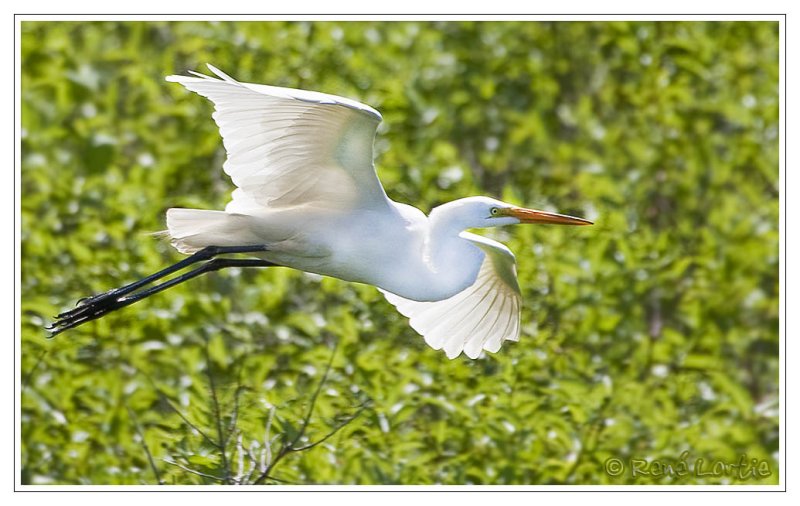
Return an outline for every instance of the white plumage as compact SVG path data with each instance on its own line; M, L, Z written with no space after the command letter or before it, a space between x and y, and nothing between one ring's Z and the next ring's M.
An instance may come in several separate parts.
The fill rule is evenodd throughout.
M520 326L521 294L516 280L515 259L513 253L503 245L477 235L464 232L460 235L482 249L485 255L475 281L465 289L452 297L439 301L421 302L404 298L381 289L387 300L397 308L400 313L409 318L411 327L424 337L427 344L436 350L443 349L449 358L456 358L462 351L470 358L477 358L483 349L496 353L504 341L518 341Z
M472 359L483 351L497 352L505 340L517 341L519 336L521 297L516 275L514 254L500 243L469 233L465 229L522 223L589 224L586 220L547 212L523 209L487 197L470 197L439 206L427 216L417 209L388 199L374 170L372 144L381 115L370 107L348 99L320 93L238 82L210 65L219 79L192 73L197 77L173 76L166 78L210 99L215 105L214 120L218 124L228 156L223 168L237 187L225 211L170 209L167 214L168 232L177 250L189 254L208 246L265 245L269 250L256 256L280 265L377 286L386 297L434 349L443 349L451 359L463 352Z

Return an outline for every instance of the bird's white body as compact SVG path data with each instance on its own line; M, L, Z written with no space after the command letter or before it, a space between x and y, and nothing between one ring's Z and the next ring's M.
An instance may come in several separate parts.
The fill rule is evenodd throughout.
M484 196L461 199L434 208L428 216L416 208L389 200L378 179L372 162L372 144L381 116L377 111L356 101L319 93L238 82L209 65L220 78L173 76L167 78L211 99L216 107L214 118L220 128L228 156L224 168L237 187L225 211L170 209L167 214L168 232L177 250L189 254L210 246L236 246L265 245L266 251L257 255L279 265L378 287L434 349L444 349L451 359L463 352L475 359L482 350L497 351L504 340L518 340L521 298L516 276L514 255L503 245L464 230L526 222L587 224L586 220L519 208Z
M303 209L255 210L247 214L187 209L171 209L168 214L168 225L174 237L180 237L184 227L189 227L188 237L174 241L180 252L193 253L207 246L268 245L269 251L255 255L280 265L349 281L370 284L405 298L420 301L434 301L448 298L462 291L474 282L485 254L473 241L480 237L463 232L464 228L448 218L447 210L455 203L446 204L434 210L429 217L419 210L404 204L389 202L390 212L379 213L367 211L358 214L309 206ZM504 249L502 245L481 237L482 241Z

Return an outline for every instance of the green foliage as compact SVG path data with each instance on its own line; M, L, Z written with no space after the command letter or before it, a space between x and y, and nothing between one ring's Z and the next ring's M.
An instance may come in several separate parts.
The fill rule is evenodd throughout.
M24 483L112 484L213 483L250 465L241 449L260 459L269 443L273 458L299 435L296 448L327 438L312 449L287 452L265 483L376 484L743 483L727 476L613 477L604 471L607 459L703 459L735 462L741 454L767 462L773 473L758 484L778 482L778 26L767 22L323 22L23 22L22 27L22 475ZM47 341L43 325L78 299L147 275L180 258L166 243L147 234L161 230L167 207L223 208L233 187L220 168L225 157L209 102L162 78L191 69L201 70L207 61L241 80L324 91L370 103L385 115L376 145L378 172L391 198L428 210L447 200L477 194L588 217L598 224L587 228L513 227L492 234L515 250L525 303L522 340L480 360L453 359L430 349L374 288L282 269L213 273ZM337 351L316 402L312 402L334 346Z

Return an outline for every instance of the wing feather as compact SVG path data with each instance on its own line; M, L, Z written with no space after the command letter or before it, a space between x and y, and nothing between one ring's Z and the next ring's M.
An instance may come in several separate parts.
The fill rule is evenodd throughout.
M430 302L418 302L381 290L387 300L397 308L400 313L409 318L411 327L424 337L427 344L437 350L443 349L448 357L452 359L464 352L470 358L477 358L483 350L494 353L498 351L504 341L519 341L521 296L516 277L515 259L513 253L501 244L486 238L465 232L461 235L483 250L484 258L475 282L461 292L445 300Z
M228 157L223 167L240 191L235 191L227 210L238 212L259 207L289 207L299 205L341 208L351 207L382 209L390 205L373 166L373 141L382 116L371 107L346 98L314 92L239 82L209 64L217 78L193 72L192 76L169 76L166 80L180 83L188 89L208 98L215 104L215 111L212 116L220 130Z

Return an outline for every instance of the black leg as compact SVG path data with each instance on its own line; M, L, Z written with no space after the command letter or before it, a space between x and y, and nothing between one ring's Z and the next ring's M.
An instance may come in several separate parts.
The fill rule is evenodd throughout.
M228 267L265 267L277 265L267 261L255 259L243 259L213 258L218 254L258 252L267 250L266 246L218 247L213 246L205 248L180 262L131 284L80 300L78 308L59 314L51 325L46 328L51 331L53 336L63 331L101 317L108 313L139 301L149 296L186 281L202 274ZM204 260L209 260L200 267L182 275L138 293L132 293L151 283L193 264Z
M195 263L213 258L219 255L224 254L262 252L267 250L266 246L260 245L255 246L245 246L225 247L211 246L204 248L181 261L153 274L127 285L96 295L84 298L78 301L78 306L82 306L100 302L104 299L115 299L132 292L144 286ZM76 311L74 310L59 314L58 317L67 316Z
M148 289L117 300L123 304L118 307L123 307L131 304L196 277L203 274L230 267L265 267L276 266L278 265L264 260L252 259L244 259L214 258L201 266L189 272Z

